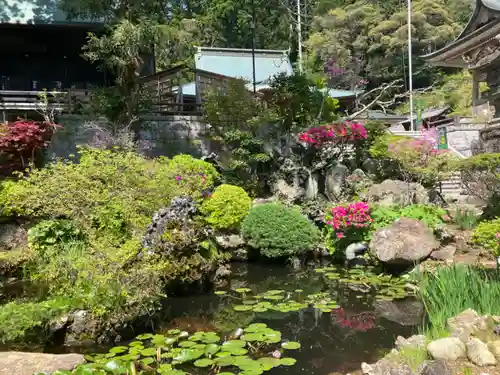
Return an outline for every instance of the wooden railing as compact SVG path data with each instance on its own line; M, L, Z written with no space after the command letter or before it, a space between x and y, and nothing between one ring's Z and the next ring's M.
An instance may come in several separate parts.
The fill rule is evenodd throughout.
M226 90L228 82L233 78L206 71L185 67L187 66L180 66L164 71L152 75L141 78L142 83L151 96L153 103L153 112L160 113L164 113L197 114L201 112L203 103L205 99L207 91L215 88Z
M205 71L188 68L184 66L180 66L148 76L142 77L141 82L151 97L153 104L152 113L171 114L200 114L208 90L215 88L226 90L227 84L232 78ZM14 110L25 111L38 110L44 105L40 97L44 91L24 91L0 90L0 111ZM48 105L51 109L62 112L71 113L79 112L83 104L90 102L90 90L80 89L71 89L63 92L47 92Z

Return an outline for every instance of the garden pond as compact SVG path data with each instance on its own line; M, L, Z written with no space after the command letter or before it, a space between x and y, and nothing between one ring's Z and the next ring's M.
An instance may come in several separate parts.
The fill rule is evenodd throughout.
M314 268L298 271L285 267L253 264L234 264L232 274L226 283L206 293L187 297L169 297L165 302L154 330L114 348L96 348L103 354L91 355L88 359L102 363L114 358L139 360L144 367L153 366L161 374L181 374L185 372L199 374L260 374L268 369L270 374L319 374L344 373L359 370L361 362L374 362L392 349L398 335L407 337L415 333L422 324L423 306L412 295L411 288L405 279L380 274L374 269L358 268L347 271L333 267ZM159 349L158 342L173 344L169 349ZM52 348L55 352L70 351L75 348ZM256 360L260 360L260 367L255 367Z

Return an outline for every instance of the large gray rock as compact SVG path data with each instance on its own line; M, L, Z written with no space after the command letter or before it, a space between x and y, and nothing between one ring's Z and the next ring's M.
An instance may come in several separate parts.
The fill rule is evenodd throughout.
M301 199L305 196L305 189L299 186L290 185L284 179L279 179L273 186L273 191L276 196L280 198L284 201L288 203L292 203L296 202Z
M378 316L405 326L413 326L422 324L422 319L424 312L424 307L421 301L414 299L404 299L406 300L394 301L374 301L375 314Z
M493 366L497 364L497 361L493 353L489 350L487 345L483 342L477 338L473 337L468 341L466 345L467 349L467 355L470 361L476 365L481 367L484 366Z
M415 203L429 203L429 196L427 191L421 184L415 183L409 183L398 180L392 180L388 179L379 184L372 185L364 198L370 203L376 203L380 205L407 205Z
M372 237L369 248L372 255L380 261L389 264L409 267L423 259L427 258L433 251L439 247L439 243L434 237L432 230L427 227L422 221L403 217L397 220L390 226L376 230Z
M453 259L456 251L456 246L453 244L449 244L432 252L430 256L433 260L442 260L444 261Z
M427 350L430 356L434 359L438 360L451 361L455 361L458 359L466 357L466 347L464 343L459 339L455 337L446 337L430 342L427 346Z
M453 375L453 373L451 369L445 361L441 360L435 360L431 361L428 361L425 365L421 373L423 375Z
M27 232L25 228L19 225L11 224L0 224L0 251L5 250L10 250L22 247L27 245Z
M305 198L309 200L312 200L317 198L318 197L319 189L319 177L317 173L310 173L308 178L306 182L305 194Z
M325 175L325 194L331 202L336 202L342 199L343 195L343 190L345 186L347 177L349 172L348 168L342 164L338 164L328 170Z
M232 235L219 235L215 236L215 240L218 245L222 248L226 250L233 250L238 249L244 246L245 244L244 240L243 240L242 236L234 234L230 234Z
M0 375L32 375L35 373L45 372L49 374L58 370L69 371L85 361L83 355L79 354L56 354L36 353L14 352L0 352Z
M395 342L395 345L398 350L405 348L411 347L412 348L423 348L425 347L427 342L427 338L423 335L414 335L408 338L405 338L401 336L398 336Z
M485 332L489 330L488 324L488 320L489 320L487 316L481 316L475 311L471 309L468 309L454 317L448 319L447 324L451 331L451 336L457 337L465 343L469 341L470 336L477 333L482 331Z

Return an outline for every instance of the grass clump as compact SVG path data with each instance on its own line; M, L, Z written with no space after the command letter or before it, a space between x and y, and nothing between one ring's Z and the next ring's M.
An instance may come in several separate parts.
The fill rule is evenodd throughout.
M319 231L307 218L303 216L299 209L289 208L280 204L269 203L256 206L252 208L247 216L242 223L241 227L242 235L252 247L259 250L262 255L271 258L275 258L298 255L306 252L315 249L320 239L320 235Z
M421 297L428 315L429 322L433 330L437 332L447 330L447 320L459 314L468 308L472 308L480 314L489 315L500 315L500 281L494 271L484 269L476 267L463 265L455 265L450 267L444 267L437 269L436 274L426 274L423 279L420 288Z

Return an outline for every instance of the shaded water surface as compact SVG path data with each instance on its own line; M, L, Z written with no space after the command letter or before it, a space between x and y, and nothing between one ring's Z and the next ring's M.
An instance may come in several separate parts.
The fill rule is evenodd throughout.
M373 293L360 292L359 285L348 286L336 283L326 283L323 277L312 270L308 271L292 272L287 268L249 264L234 266L232 276L227 285L217 289L222 290L229 290L243 287L252 289L255 294L274 289L293 291L300 288L307 295L326 291L337 303L339 307L326 312L311 308L287 313L272 311L262 312L234 311L233 306L242 302L233 294L221 296L209 293L192 297L173 297L166 299L160 326L156 327L156 332L163 332L174 327L192 332L197 330L216 331L223 335L254 322L266 323L269 327L281 331L283 339L300 342L302 346L299 350L288 353L298 361L294 366L276 368L270 371L269 375L292 374L326 375L338 372L343 373L359 370L361 362L374 362L391 349L397 336L409 336L417 331L423 310L420 302L410 298L394 301L377 301Z

